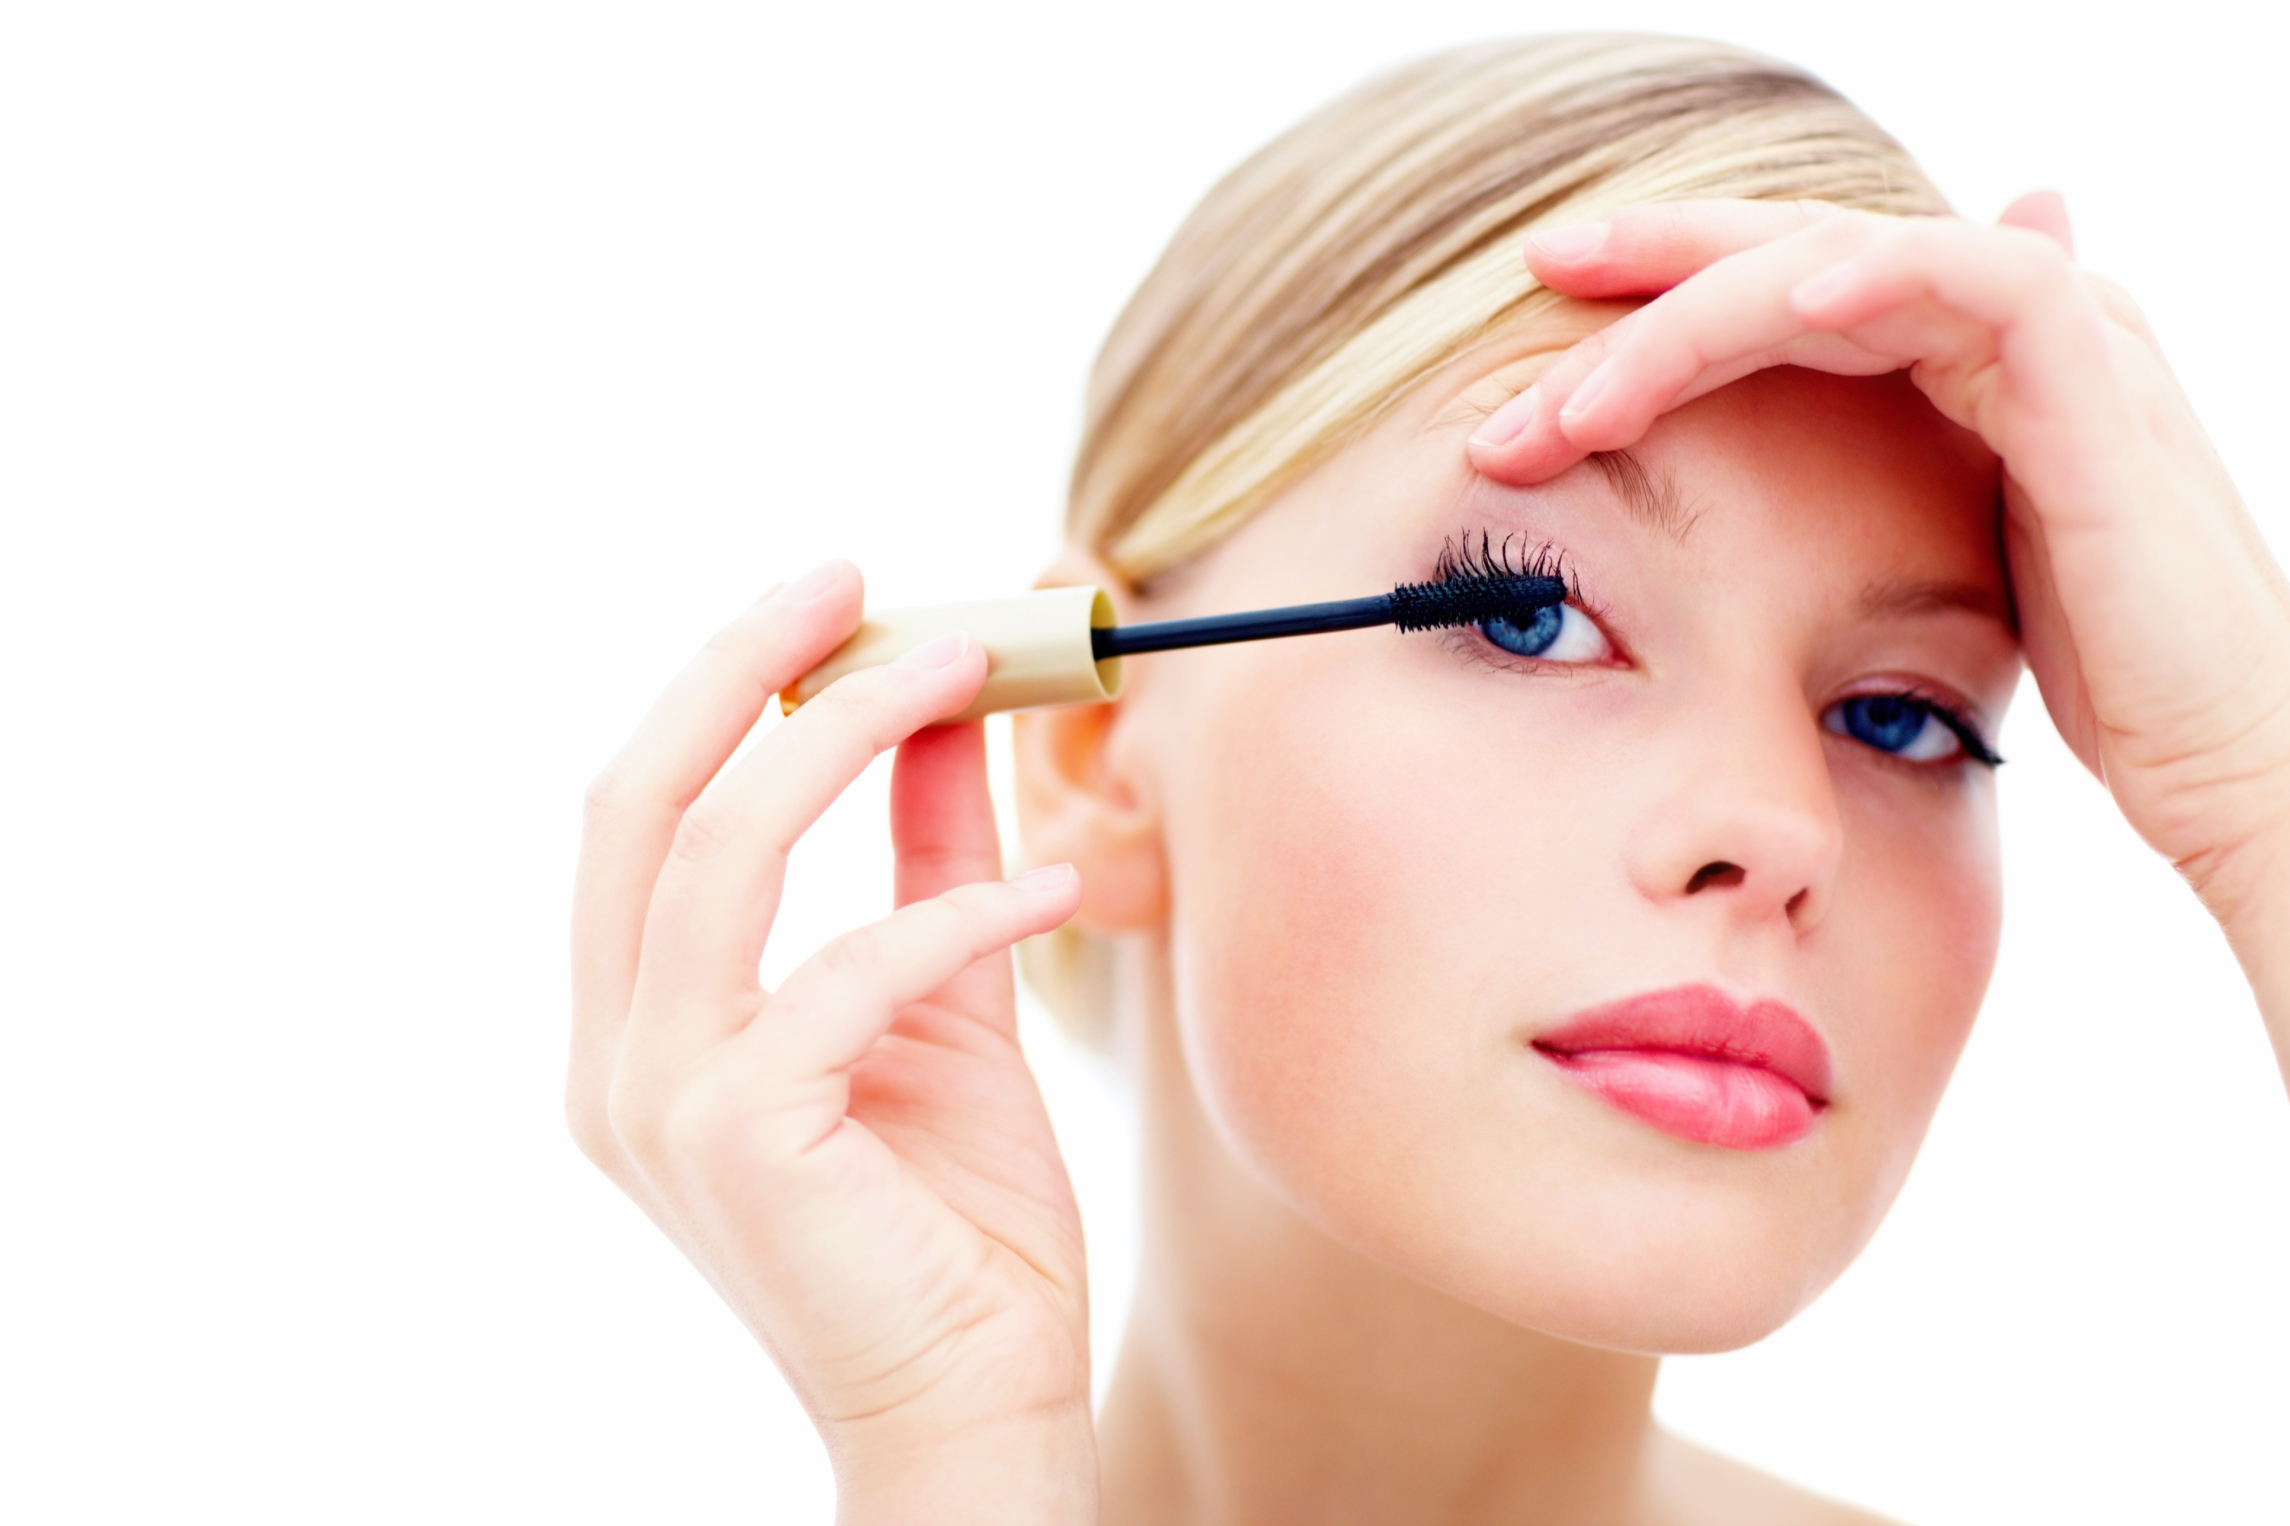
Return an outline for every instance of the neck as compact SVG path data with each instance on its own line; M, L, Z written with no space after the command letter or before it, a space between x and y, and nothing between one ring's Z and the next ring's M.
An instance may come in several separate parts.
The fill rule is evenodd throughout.
M1152 1522L1206 1526L1271 1520L1516 1519L1627 1522L1641 1518L1661 1446L1649 1415L1657 1359L1589 1348L1510 1325L1371 1261L1329 1238L1278 1200L1226 1147L1200 1104L1181 1054L1161 951L1136 948L1124 987L1139 1000L1124 1021L1145 1126L1144 1255L1129 1327L1099 1426L1107 1526Z

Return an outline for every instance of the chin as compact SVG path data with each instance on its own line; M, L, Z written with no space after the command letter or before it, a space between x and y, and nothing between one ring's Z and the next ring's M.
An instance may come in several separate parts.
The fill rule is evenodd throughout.
M1704 1266L1684 1275L1647 1277L1620 1288L1609 1282L1576 1288L1568 1299L1563 1289L1540 1289L1532 1302L1542 1306L1548 1317L1512 1320L1540 1332L1586 1345L1650 1355L1712 1354L1741 1349L1772 1335L1806 1306L1825 1283L1808 1288L1793 1276L1793 1268Z
M1540 1252L1524 1263L1458 1246L1420 1269L1436 1287L1510 1322L1580 1344L1647 1354L1705 1354L1738 1349L1768 1337L1809 1304L1849 1263L1860 1244L1824 1244L1817 1226L1801 1221L1791 1229L1774 1226L1769 1215L1727 1213L1723 1204L1704 1203L1665 1219L1640 1219L1635 1212L1589 1215L1606 1223L1586 1224L1564 1239L1542 1233ZM1477 1265L1483 1274L1455 1276Z
M1544 1135L1533 1148L1494 1155L1476 1150L1383 1154L1378 1167L1323 1135L1328 1151L1266 1151L1234 1139L1260 1179L1319 1231L1393 1272L1512 1324L1580 1344L1646 1354L1702 1354L1738 1349L1771 1335L1821 1293L1859 1253L1891 1200L1894 1173L1817 1137L1788 1151L1746 1152L1685 1145L1627 1124L1581 1136Z

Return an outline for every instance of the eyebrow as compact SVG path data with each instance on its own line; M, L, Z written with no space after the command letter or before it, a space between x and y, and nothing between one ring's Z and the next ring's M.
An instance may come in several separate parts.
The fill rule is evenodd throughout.
M1665 474L1656 474L1627 448L1590 453L1588 460L1598 468L1633 519L1646 526L1662 531L1681 544L1698 516L1689 512L1677 493L1674 482Z
M2017 614L2008 595L1980 585L1937 579L1893 579L1866 584L1856 600L1857 613L1864 619L1907 618L1950 612L1967 612L1995 621L2018 638ZM1668 474L1658 474L1627 448L1590 453L1588 460L1598 468L1633 519L1682 543L1700 515L1688 509Z
M2008 598L1996 590L1978 585L1937 580L1902 580L1879 581L1865 586L1857 599L1858 612L1865 618L1909 617L1954 611L1968 612L1992 619L2017 634L2016 620Z

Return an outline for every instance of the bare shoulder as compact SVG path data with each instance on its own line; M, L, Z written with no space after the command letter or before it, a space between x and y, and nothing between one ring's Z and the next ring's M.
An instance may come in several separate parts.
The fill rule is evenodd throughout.
M1896 1521L1811 1492L1663 1431L1650 1488L1650 1520L1661 1526L1900 1526Z

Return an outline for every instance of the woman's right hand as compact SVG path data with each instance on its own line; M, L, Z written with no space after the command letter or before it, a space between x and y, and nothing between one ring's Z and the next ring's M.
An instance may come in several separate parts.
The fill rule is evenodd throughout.
M1079 901L1077 875L1063 866L1003 882L978 724L920 729L966 705L985 680L984 652L959 635L838 681L725 767L771 697L829 654L858 624L863 594L856 569L838 561L770 595L718 634L669 689L591 790L575 894L570 1126L584 1150L680 1246L764 1344L819 1427L836 1466L842 1519L1094 1521L1096 1496L1083 1251L1079 1217L1038 1090L1017 1046L1009 945L1063 923ZM757 975L793 843L877 753L892 745L897 912L834 940L767 993Z

